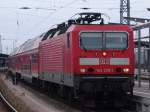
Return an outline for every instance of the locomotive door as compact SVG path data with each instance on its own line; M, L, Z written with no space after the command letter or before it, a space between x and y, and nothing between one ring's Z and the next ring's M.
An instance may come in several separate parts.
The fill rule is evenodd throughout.
M30 56L29 59L29 71L28 71L30 76L31 74L32 76L31 72L32 73L31 71L32 67L32 56Z
M62 55L63 53L62 58L62 67L61 80L62 85L64 82L64 78L65 66L65 46L63 44L62 49Z
M70 80L69 77L68 70L71 65L68 64L70 63L68 63L70 59L69 55L70 56L69 54L70 50L70 33L66 33L68 34L63 36L65 36L64 39L65 37L64 42L65 40L64 44L65 43L62 48L63 48L62 52L63 54L63 58L62 56L63 60L63 64L62 62L63 66L63 72L61 78L62 83L65 84ZM67 36L67 40L66 38Z

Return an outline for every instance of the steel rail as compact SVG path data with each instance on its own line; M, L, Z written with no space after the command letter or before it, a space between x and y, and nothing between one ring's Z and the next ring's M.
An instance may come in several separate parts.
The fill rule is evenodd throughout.
M10 111L11 109L11 112L18 112L7 100L0 91L0 97L5 104L7 106Z
M136 95L134 95L133 100L134 101L136 102L145 104L150 105L150 98L138 96Z
M126 109L121 109L121 111L119 112L133 112L135 111L131 111Z
M150 98L146 97L145 97L134 95L132 99L132 102L134 102L136 106L136 112L150 112Z

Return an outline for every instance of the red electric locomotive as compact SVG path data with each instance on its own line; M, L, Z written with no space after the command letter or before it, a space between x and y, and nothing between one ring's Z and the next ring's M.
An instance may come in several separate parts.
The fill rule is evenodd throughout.
M15 76L20 77L26 79L30 79L33 83L38 84L51 92L57 93L63 96L69 96L69 100L71 97L80 98L87 95L93 95L93 97L100 96L106 94L116 95L128 94L133 92L133 87L134 83L133 79L134 73L134 54L133 37L133 33L132 29L128 25L124 25L104 24L104 20L101 16L101 13L80 13L78 18L69 20L65 23L60 24L55 28L51 29L37 38L28 41L18 48L16 50L9 58L9 71Z

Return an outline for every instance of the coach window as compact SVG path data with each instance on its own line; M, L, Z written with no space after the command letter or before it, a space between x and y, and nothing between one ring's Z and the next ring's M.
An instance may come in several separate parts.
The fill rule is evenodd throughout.
M67 33L67 47L70 48L70 33Z
M32 54L32 62L33 64L38 62L38 54Z
M106 49L126 49L128 46L128 34L124 32L108 32L105 34L106 38Z
M0 61L0 67L3 67L4 65L4 60L2 58Z
M100 32L82 32L80 35L80 47L83 49L90 50L94 50L101 49L103 45L102 43L103 39L103 34Z

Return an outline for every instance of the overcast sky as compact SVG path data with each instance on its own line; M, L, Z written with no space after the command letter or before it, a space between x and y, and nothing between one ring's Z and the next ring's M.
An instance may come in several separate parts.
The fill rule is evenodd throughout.
M119 16L120 0L0 0L0 34L2 35L3 41L2 39L3 51L4 53L8 53L11 52L13 45L13 40L10 39L14 39L16 40L15 45L15 47L19 45L28 39L32 38L39 35L43 32L47 31L52 25L57 24L66 20L76 13L85 11L84 10L80 8L87 7L91 8L91 9L87 11L93 12L91 11L97 12L101 12L105 13L111 17L111 22L119 22ZM150 18L150 12L147 11L146 8L150 7L150 0L130 0L131 2L131 16L135 17L139 17ZM27 10L19 9L21 7L29 7L32 9L25 9Z

